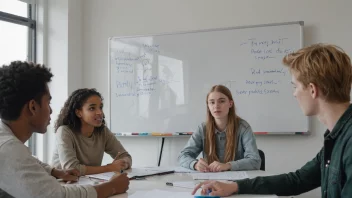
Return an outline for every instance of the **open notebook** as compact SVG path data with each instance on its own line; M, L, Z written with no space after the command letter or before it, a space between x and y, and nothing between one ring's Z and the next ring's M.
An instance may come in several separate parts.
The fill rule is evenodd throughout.
M145 177L150 176L161 175L174 173L175 172L173 169L169 169L151 168L133 168L125 171L130 179L136 179ZM98 174L87 175L88 177L106 180L112 179L110 178L116 173L114 172L108 172L104 173Z

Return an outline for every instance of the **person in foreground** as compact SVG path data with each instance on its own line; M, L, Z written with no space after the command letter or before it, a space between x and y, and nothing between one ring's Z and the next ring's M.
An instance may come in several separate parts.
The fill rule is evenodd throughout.
M63 168L65 169L74 168L80 171L80 175L85 175L102 173L107 172L118 172L130 168L132 163L132 159L129 153L124 148L114 135L105 125L103 109L103 100L101 94L94 89L85 89L87 88L74 91L66 101L59 115L55 125L56 139L56 146L53 157L53 166L56 168ZM104 152L107 152L115 160L110 164L101 167Z
M212 191L211 195L228 196L235 193L244 194L275 194L279 196L283 196L298 195L309 191L321 186L322 198L330 198L337 197L348 198L352 197L352 106L350 103L350 98L352 78L352 71L350 58L343 50L334 45L316 44L290 54L283 59L283 63L288 66L292 75L292 83L294 87L294 95L305 115L310 116L316 116L327 128L324 137L324 146L315 157L301 168L294 172L279 175L240 180L229 184L213 181L205 182L199 185L194 189L193 194L201 187L203 195L210 188Z
M73 182L78 180L79 173L76 169L62 170L53 168L46 164L41 162L32 156L28 149L24 144L32 135L35 132L43 134L47 131L47 127L50 122L50 115L52 112L50 105L51 96L49 91L48 84L53 76L49 69L44 66L26 62L16 61L7 65L3 65L0 69L0 157L0 197L5 198L16 197L37 198L55 197L59 198L84 197L92 198L99 197L107 197L115 194L124 193L128 189L129 181L126 174L116 175L108 182L96 186L62 185L56 179Z
M181 152L179 158L179 162L182 167L203 172L211 172L247 170L259 170L261 163L261 159L258 152L256 141L251 128L249 124L238 116L235 111L235 105L230 90L226 87L222 85L214 85L208 94L206 99L207 111L207 121L199 126L197 131L194 132L185 147ZM198 160L196 159L203 150L203 157Z

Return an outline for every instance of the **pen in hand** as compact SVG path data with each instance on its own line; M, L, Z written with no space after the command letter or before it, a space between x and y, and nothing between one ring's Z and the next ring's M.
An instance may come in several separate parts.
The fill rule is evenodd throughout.
M210 189L207 190L207 195L211 195L209 194L213 191Z

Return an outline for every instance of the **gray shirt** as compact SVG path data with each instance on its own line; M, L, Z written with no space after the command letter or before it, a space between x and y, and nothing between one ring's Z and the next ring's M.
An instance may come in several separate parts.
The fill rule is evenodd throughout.
M67 126L60 126L56 132L56 146L53 157L52 164L55 168L60 168L69 169L74 168L80 171L81 176L86 174L86 166L101 166L103 158L104 152L108 153L112 158L121 159L125 159L128 163L128 169L132 164L132 159L130 155L124 148L120 142L116 138L112 132L106 127L100 132L93 132L92 137L87 137L78 132L74 132Z
M254 135L250 126L245 120L240 119L239 129L237 135L237 149L235 151L235 161L229 162L231 165L231 171L248 170L259 170L261 163L261 159L259 155ZM194 170L194 166L197 161L196 159L201 152L205 150L205 144L206 130L205 123L202 123L198 128L192 135L184 148L181 152L178 159L180 166ZM217 155L221 163L224 163L224 159L226 150L226 132L216 130L216 149ZM205 157L204 151L203 153L203 159Z
M97 198L97 193L93 186L61 185L51 174L53 168L46 164L41 162L32 156L28 149L12 132L10 128L1 121L0 122L0 189L0 197L3 198L17 197L34 198L45 198L49 197L62 198L80 197L89 198Z

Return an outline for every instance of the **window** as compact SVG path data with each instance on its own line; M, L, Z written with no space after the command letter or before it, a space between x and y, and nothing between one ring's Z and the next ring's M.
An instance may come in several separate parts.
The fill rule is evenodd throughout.
M27 3L16 0L0 0L0 10L1 12L5 12L11 14L23 17L28 17L28 5Z
M35 6L21 1L13 0L0 0L0 65L7 64L11 62L16 60L27 61L31 61L35 62L36 54L36 21L34 20L35 16ZM35 154L35 137L33 136L26 144L31 150L34 156Z

